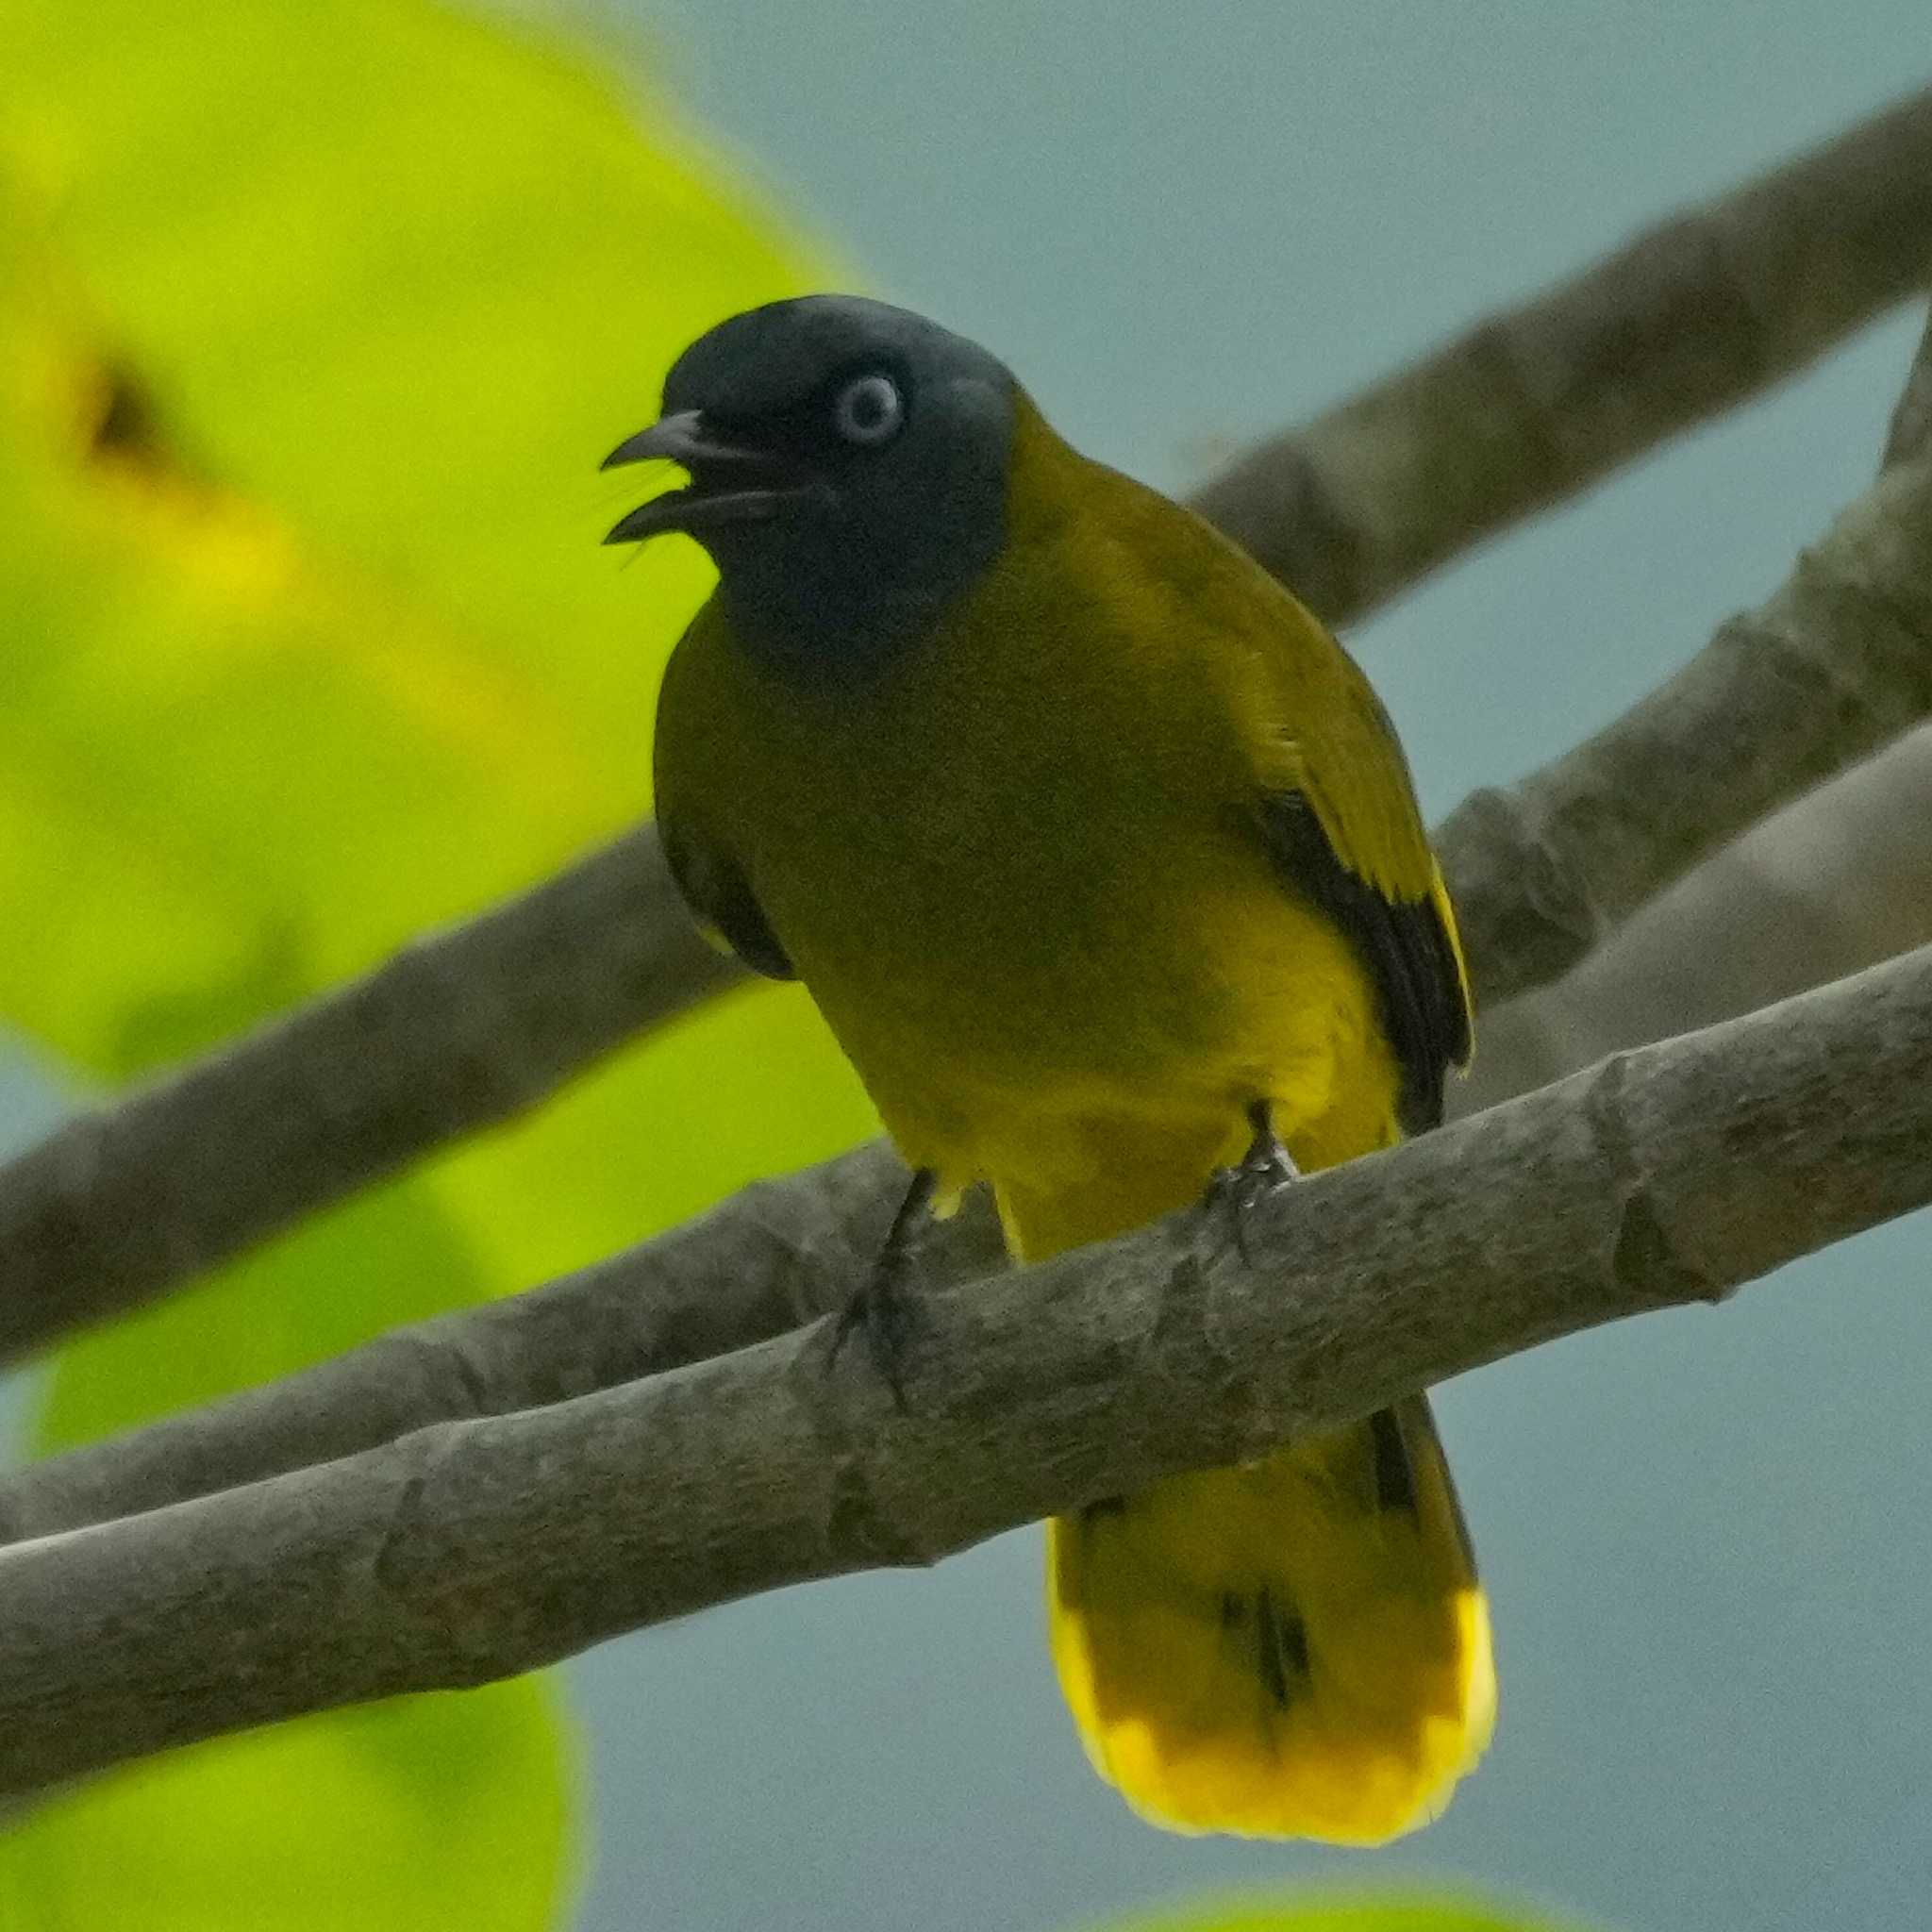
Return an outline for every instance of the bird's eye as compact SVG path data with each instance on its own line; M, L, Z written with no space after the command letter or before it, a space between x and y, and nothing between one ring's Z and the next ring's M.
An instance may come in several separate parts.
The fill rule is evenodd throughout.
M890 441L904 424L905 407L899 388L890 376L877 372L858 375L840 391L834 406L834 421L838 433L845 441L873 448Z

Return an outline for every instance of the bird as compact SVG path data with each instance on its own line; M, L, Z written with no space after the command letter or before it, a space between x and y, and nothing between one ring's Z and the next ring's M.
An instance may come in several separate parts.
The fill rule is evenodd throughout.
M665 376L659 418L611 451L606 468L667 459L688 476L622 517L605 541L625 545L682 532L708 551L718 581L667 660L654 730L655 808L669 869L699 924L761 975L804 982L913 1175L877 1266L840 1328L863 1327L896 1388L918 1233L975 1186L990 1189L1011 1257L1038 1260L1220 1197L1239 1216L1272 1189L1438 1124L1447 1074L1469 1057L1472 1003L1453 911L1391 722L1352 658L1291 591L1191 511L1070 446L1001 359L929 319L865 297L822 293L729 316L687 347ZM1488 1744L1496 1699L1487 1602L1426 1396L1418 1393L1361 1422L1310 1433L1246 1465L1177 1475L1058 1516L1047 1525L1048 1636L1062 1690L1092 1765L1145 1819L1175 1830L1374 1844L1429 1821Z

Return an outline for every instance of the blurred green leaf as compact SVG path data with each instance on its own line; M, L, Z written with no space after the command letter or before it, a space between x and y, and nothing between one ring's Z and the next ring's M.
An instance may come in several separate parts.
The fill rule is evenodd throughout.
M662 659L709 577L690 545L625 559L596 545L634 486L596 475L602 452L650 417L671 356L721 314L805 287L802 261L687 158L663 106L527 28L503 29L421 0L260 0L213 10L185 0L41 1L9 13L0 106L0 1013L96 1079L120 1079L196 1051L550 870L645 810L650 709ZM591 1076L546 1112L337 1213L185 1296L64 1351L45 1403L42 1446L63 1446L295 1367L441 1307L527 1284L675 1220L745 1177L822 1156L871 1128L864 1099L797 994L733 1002ZM0 1924L12 1927L520 1927L545 1923L568 1885L562 1738L544 1686L528 1682L357 1711L199 1748L51 1806L0 1844Z
M470 1932L518 1932L557 1923L569 1784L559 1731L545 1680L530 1677L477 1693L402 1700L198 1747L142 1775L114 1779L76 1801L56 1804L9 1833L0 1863L0 1923L10 1932L208 1932L230 1926L259 1932L419 1932L450 1925Z

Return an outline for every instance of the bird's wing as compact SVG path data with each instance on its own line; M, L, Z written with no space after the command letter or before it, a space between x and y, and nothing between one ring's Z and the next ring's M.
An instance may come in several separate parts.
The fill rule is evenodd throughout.
M687 835L675 821L659 816L659 831L670 870L684 900L708 939L728 948L752 970L774 980L791 980L797 976L794 966L773 930L746 879L727 858Z
M1401 1117L1407 1131L1418 1131L1441 1120L1445 1072L1467 1062L1472 1043L1472 1005L1453 909L1423 826L1407 764L1389 716L1355 662L1312 614L1292 598L1275 605L1257 649L1261 735L1255 746L1260 833L1284 879L1333 918L1357 944L1374 979L1402 1073Z
M668 864L678 891L708 938L735 953L752 971L779 981L796 978L796 970L727 845L705 829L716 816L717 790L732 785L730 766L719 758L720 730L703 671L715 661L718 644L713 606L705 606L669 658L658 700L654 760L658 826Z

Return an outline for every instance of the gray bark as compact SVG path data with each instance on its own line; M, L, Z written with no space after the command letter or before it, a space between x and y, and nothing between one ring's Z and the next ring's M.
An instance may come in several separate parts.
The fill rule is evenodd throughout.
M1021 1520L1178 1468L1225 1462L1544 1336L1724 1289L1932 1196L1922 1091L1932 1041L1932 953L1673 1043L1297 1188L1263 1212L1248 1270L1193 1216L1019 1277L1002 1276L987 1217L969 1214L928 1245L924 1278L974 1286L927 1299L909 1418L893 1413L858 1366L827 1375L824 1326L872 1257L904 1175L879 1147L742 1195L691 1227L525 1297L404 1331L283 1383L29 1471L1 1488L0 1787L18 1796L165 1745L352 1699L498 1676L622 1629L757 1589L880 1561L924 1561ZM0 1266L39 1255L42 1320L63 1321L63 1268L103 1311L146 1268L145 1294L298 1212L441 1138L529 1103L597 1049L729 982L730 971L690 944L648 829L475 925L424 943L368 981L49 1143L0 1176ZM1727 836L1911 725L1932 706L1928 335L1887 445L1890 468L1761 609L1727 625L1698 660L1624 721L1501 801L1490 793L1452 817L1442 842L1486 989L1544 980ZM1559 986L1503 1009L1470 1099L1656 1020L1671 1001L1616 999L1673 958L1678 1009L1718 1011L1926 932L1932 902L1896 820L1931 816L1924 735L1779 816L1661 900ZM1778 899L1763 876L1808 858L1838 884L1809 945L1713 947ZM1841 903L1862 875L1872 918L1845 919ZM1871 129L1788 174L1863 152ZM1857 825L1890 827L1890 873Z
M26 1466L0 1480L0 1544L151 1508L373 1447L428 1424L551 1404L702 1360L789 1330L842 1305L878 1250L908 1174L881 1141L794 1177L747 1188L684 1227L533 1291L404 1327L316 1366L129 1433ZM921 1272L926 1279L957 1279L1001 1265L998 1236L983 1202L974 1202L925 1246Z

